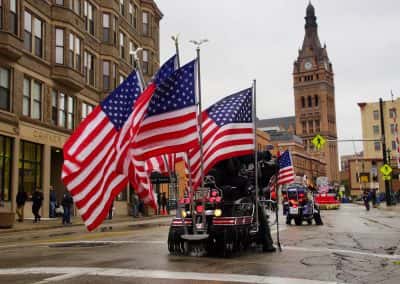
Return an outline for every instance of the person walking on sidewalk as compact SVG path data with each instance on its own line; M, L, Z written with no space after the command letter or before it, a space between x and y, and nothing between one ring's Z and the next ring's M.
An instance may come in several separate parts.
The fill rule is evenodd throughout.
M50 213L49 211L50 218L55 218L56 216L56 204L57 202L56 193L52 186L50 188Z
M18 216L18 222L23 222L24 218L24 209L25 203L27 199L27 195L25 191L24 191L22 187L20 187L16 197L16 201L17 207L16 212Z
M64 225L69 224L71 224L71 207L73 204L73 200L71 196L68 191L66 191L63 196L62 204L63 208L63 218L62 222Z
M161 196L161 208L162 206L161 213L163 215L167 215L167 201L166 194L164 191Z
M370 209L370 205L369 203L370 199L370 195L368 190L366 188L363 192L362 199L363 199L366 210L369 211Z
M43 201L43 195L41 191L38 190L40 189L36 189L32 195L32 212L34 215L34 223L40 222L41 217L39 213L39 211L42 205Z

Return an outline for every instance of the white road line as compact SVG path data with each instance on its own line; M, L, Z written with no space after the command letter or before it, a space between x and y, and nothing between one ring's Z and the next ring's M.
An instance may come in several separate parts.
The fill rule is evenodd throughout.
M70 279L84 275L84 273L78 272L74 273L62 274L61 275L44 279L44 280L37 282L33 283L36 284L41 284L52 283L65 280Z
M107 268L62 267L36 267L32 268L0 269L0 275L11 275L48 274L60 274L68 278L57 277L47 278L49 279L53 279L53 283L59 281L80 275L91 276L119 277L128 278L164 279L185 280L210 281L216 281L232 283L235 282L251 283L270 284L325 284L333 284L338 282L330 281L324 281L305 279L269 276L238 274L212 273L183 272L160 270L149 270L129 269ZM40 283L49 283L41 281Z
M366 252L350 250L337 249L327 248L304 247L300 247L282 246L282 250L304 251L309 252L327 252L336 253L353 254L371 256L382 258L400 260L400 255L392 254L393 255L386 254L382 254Z

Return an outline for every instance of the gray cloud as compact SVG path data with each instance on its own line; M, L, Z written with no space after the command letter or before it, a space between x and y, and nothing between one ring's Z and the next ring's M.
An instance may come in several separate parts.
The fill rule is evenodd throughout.
M257 79L258 108L257 113L260 118L294 115L292 66L304 36L304 21L305 11L308 1L288 0L271 1L259 0L155 0L164 14L161 24L160 33L161 62L175 52L171 35L179 33L182 62L187 61L195 56L194 47L187 42L191 39L207 38L211 41L202 47L202 79L204 108L231 92L248 87L253 79ZM376 101L380 98L390 99L390 89L394 90L395 94L400 95L399 75L400 61L400 38L397 33L400 26L400 0L382 0L378 1L366 0L313 0L318 19L320 40L327 43L329 57L332 61L335 74L337 121L339 138L361 138L361 121L357 101ZM353 153L353 144L339 144L340 154ZM361 146L358 142L356 150L361 150Z

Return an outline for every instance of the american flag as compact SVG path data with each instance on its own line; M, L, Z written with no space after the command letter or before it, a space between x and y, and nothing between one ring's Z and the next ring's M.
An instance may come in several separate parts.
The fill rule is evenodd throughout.
M107 214L112 202L119 192L124 189L128 181L127 176L117 172L117 166L130 139L136 135L140 123L144 116L145 111L154 89L150 87L142 93L137 72L132 72L127 79L94 109L76 129L64 146L64 163L62 173L62 178L65 185L70 192L88 230L91 231L101 224Z
M198 138L196 112L197 111L196 100L196 60L193 60L173 73L158 84L155 92L150 102L147 115L142 124L133 146L134 150L133 153L139 159L145 160L151 157L169 153L174 153L181 152L193 147L197 144Z
M129 173L131 183L141 198L148 204L155 208L157 207L148 172L146 170L146 161L154 157L180 152L193 147L193 145L197 145L198 139L195 98L196 92L196 60L193 60L170 75L163 80L158 81L155 93L150 103L147 115L142 124L139 132L134 142L130 148L128 156L132 161L124 165L125 171Z
M279 157L278 164L279 168L278 179L278 185L287 184L294 182L295 178L294 167L293 169L292 159L289 151L287 150Z
M146 159L146 164L145 168L146 172L150 173L154 171L161 173L167 173L174 172L175 170L176 156L175 152L171 154L162 155L154 157L153 157L147 160Z
M202 119L203 147L204 175L219 161L233 157L251 154L254 152L254 135L252 113L252 89L248 88L225 98L221 100L204 111ZM190 164L193 182L193 188L198 187L201 183L201 176L200 165L201 161L200 154L200 148L198 144L197 147L189 151Z

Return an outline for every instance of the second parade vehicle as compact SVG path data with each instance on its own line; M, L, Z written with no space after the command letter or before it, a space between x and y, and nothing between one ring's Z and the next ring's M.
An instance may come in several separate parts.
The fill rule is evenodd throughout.
M291 221L294 220L295 224L299 226L305 221L311 226L313 219L317 225L324 225L321 218L319 205L315 201L314 196L312 192L305 186L301 184L294 183L287 186L282 190L283 200L283 212L286 217L286 224L291 224Z

